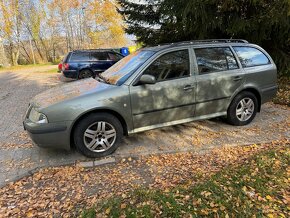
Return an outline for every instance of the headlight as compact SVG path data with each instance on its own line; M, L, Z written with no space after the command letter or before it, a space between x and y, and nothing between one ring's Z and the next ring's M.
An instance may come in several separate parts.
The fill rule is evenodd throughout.
M33 108L31 110L28 118L33 122L38 123L48 123L48 119L47 119L46 115L43 114L37 111Z

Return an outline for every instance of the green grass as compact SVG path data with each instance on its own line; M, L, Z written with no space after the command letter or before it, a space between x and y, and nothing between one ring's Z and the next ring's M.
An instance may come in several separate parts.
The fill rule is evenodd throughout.
M210 217L252 217L254 214L257 217L287 217L286 214L290 212L285 201L286 191L289 190L289 181L287 173L287 168L289 171L289 157L290 151L289 147L282 147L269 150L256 155L242 165L232 166L220 171L209 179L194 186L185 187L178 187L168 191L141 189L133 191L128 197L124 198L118 197L112 198L98 205L94 208L88 209L82 212L81 216L85 218L96 217L96 214L102 214L111 217L119 217L124 214L127 217L190 217L188 216L197 217L203 216Z
M38 72L40 73L57 73L57 65L56 68L54 68L49 70L43 71Z
M44 63L40 64L37 64L21 65L6 67L2 67L1 66L0 71L13 70L21 70L23 69L36 67L47 66L52 65L52 63Z

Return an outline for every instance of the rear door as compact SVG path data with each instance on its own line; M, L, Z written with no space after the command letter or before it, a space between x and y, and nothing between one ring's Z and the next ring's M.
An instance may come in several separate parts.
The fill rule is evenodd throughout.
M111 64L113 65L114 64L123 58L124 57L120 54L119 54L112 52L108 52L109 60L111 60Z
M179 121L194 116L195 90L195 78L191 75L189 55L189 50L186 49L168 52L160 56L154 61L143 71L142 75L148 74L154 76L156 79L157 83L152 85L138 85L138 84L130 86L130 92L134 126L135 129L142 128L154 125Z
M111 61L109 57L108 52L102 51L97 51L95 52L91 52L91 69L97 74L104 72L106 70L112 66L115 63Z
M80 70L84 69L90 68L90 63L91 65L90 58L90 53L86 51L74 51L76 52L72 52L70 56L68 61L70 70L75 70L82 71Z
M197 72L196 79L197 83L196 96L196 112L195 116L201 116L211 114L215 114L216 116L223 115L227 111L227 107L229 103L231 97L239 87L243 84L244 80L244 71L241 67L239 63L237 62L237 58L233 52L231 47L200 47L194 49L195 55L196 64Z

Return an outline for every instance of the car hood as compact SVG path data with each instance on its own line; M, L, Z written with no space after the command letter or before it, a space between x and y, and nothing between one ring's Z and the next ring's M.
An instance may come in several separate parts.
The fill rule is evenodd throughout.
M72 82L47 90L36 96L32 99L31 104L38 108L44 108L57 103L74 98L87 94L94 92L97 92L114 87L111 85L99 82L92 78L87 78L89 79L85 79L78 81Z

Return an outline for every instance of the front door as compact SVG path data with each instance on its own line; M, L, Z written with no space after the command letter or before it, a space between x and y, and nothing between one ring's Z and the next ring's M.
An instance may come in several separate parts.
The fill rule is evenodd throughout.
M152 85L143 85L139 84L133 85L130 88L131 101L134 127L137 131L155 125L167 123L184 119L194 116L195 90L195 79L190 72L189 49L185 49L167 53L160 56L148 67L144 70L143 75L147 74L155 77L157 82Z
M195 116L197 117L211 114L215 114L216 116L223 115L227 110L231 97L244 81L244 71L238 63L230 47L208 47L206 48L198 48L194 49L198 67L198 75L196 75L197 86L196 93L196 112Z

